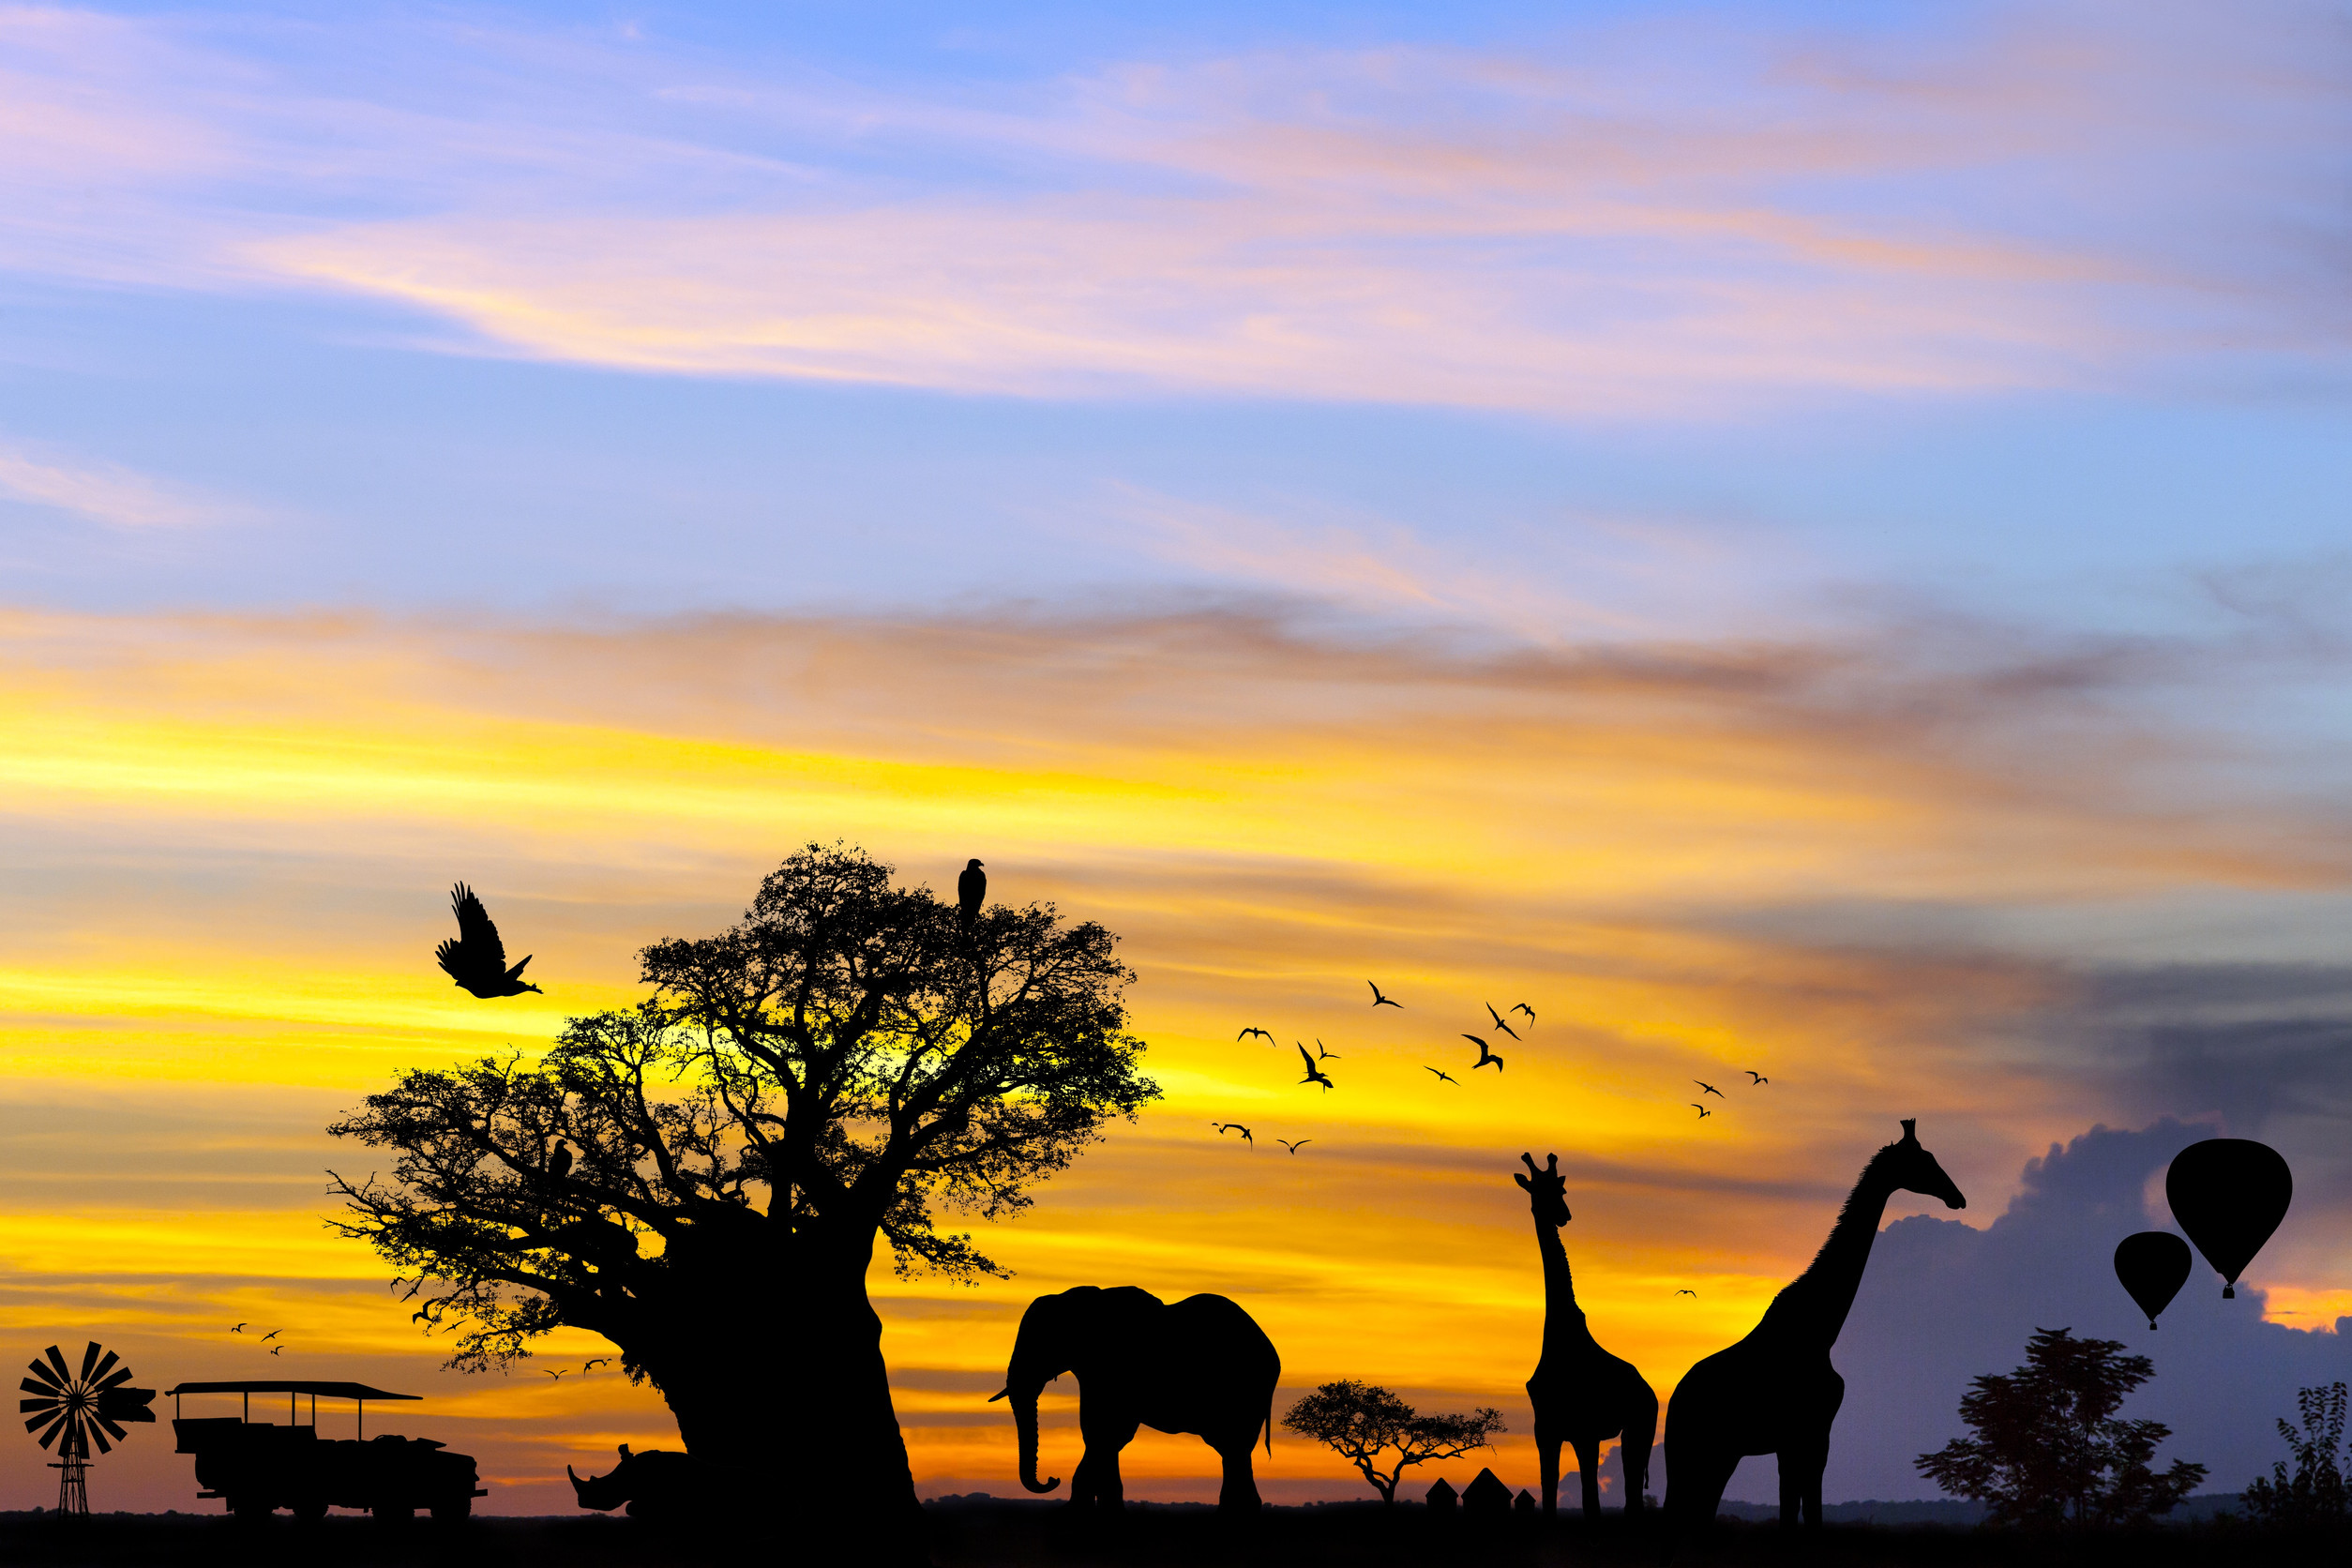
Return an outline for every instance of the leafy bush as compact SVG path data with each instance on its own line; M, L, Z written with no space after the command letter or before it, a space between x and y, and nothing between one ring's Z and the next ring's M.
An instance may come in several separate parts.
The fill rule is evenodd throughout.
M2243 1500L2248 1515L2260 1524L2295 1527L2341 1522L2352 1509L2352 1496L2348 1496L2344 1462L2339 1457L2346 1423L2347 1384L2341 1382L2299 1390L2298 1404L2302 1429L2300 1435L2283 1418L2276 1425L2293 1455L2295 1467L2291 1476L2285 1462L2275 1462L2270 1479L2255 1479L2246 1487Z
M1961 1401L1960 1415L1975 1435L1917 1458L1917 1469L1949 1492L1985 1502L1993 1523L2022 1525L2105 1525L2139 1523L2170 1511L2204 1479L2207 1468L2179 1460L2161 1474L2150 1469L2156 1449L2171 1433L2161 1422L2117 1420L2115 1413L2127 1395L2154 1375L2146 1356L2125 1355L2122 1342L2074 1338L2063 1329L2037 1331L2028 1342L2026 1364L2010 1374L1980 1376Z

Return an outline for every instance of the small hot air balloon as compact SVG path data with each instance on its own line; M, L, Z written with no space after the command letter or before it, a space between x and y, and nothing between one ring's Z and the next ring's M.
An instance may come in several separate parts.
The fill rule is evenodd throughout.
M2114 1268L2118 1279L2148 1318L2150 1330L2157 1329L2156 1319L2176 1295L2190 1274L2194 1260L2188 1243L2167 1231L2144 1231L2126 1237L2114 1251Z
M2225 1277L2224 1299L2235 1299L2234 1282L2280 1225L2292 1200L2292 1174L2284 1159L2267 1145L2248 1139L2216 1138L2194 1143L2176 1156L2167 1172L2164 1190L2175 1218L2204 1258Z

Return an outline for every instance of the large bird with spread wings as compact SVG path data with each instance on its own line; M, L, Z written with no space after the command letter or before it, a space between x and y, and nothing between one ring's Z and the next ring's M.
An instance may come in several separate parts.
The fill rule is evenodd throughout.
M457 985L480 999L494 999L542 990L538 986L519 979L532 957L528 955L508 969L499 932L479 899L462 882L452 890L452 906L459 927L459 938L442 942L435 953L440 965Z

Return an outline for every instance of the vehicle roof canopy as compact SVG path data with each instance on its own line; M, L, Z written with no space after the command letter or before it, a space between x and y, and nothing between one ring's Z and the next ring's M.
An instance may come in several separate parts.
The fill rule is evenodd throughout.
M233 1380L223 1381L187 1382L165 1391L166 1396L208 1393L237 1394L284 1393L359 1400L421 1400L423 1396L388 1392L355 1382L340 1381Z

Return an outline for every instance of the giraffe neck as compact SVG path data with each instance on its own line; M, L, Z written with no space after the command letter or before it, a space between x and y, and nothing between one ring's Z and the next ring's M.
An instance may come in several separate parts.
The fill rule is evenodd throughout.
M1880 1160L1876 1157L1861 1175L1828 1237L1810 1266L1775 1297L1758 1331L1825 1353L1835 1343L1853 1303L1888 1200L1895 1187L1880 1174Z
M1589 1337L1585 1316L1576 1303L1571 1271L1558 1229L1538 1217L1533 1219L1544 1266L1545 1299L1545 1342L1548 1346L1559 1340L1580 1341Z

